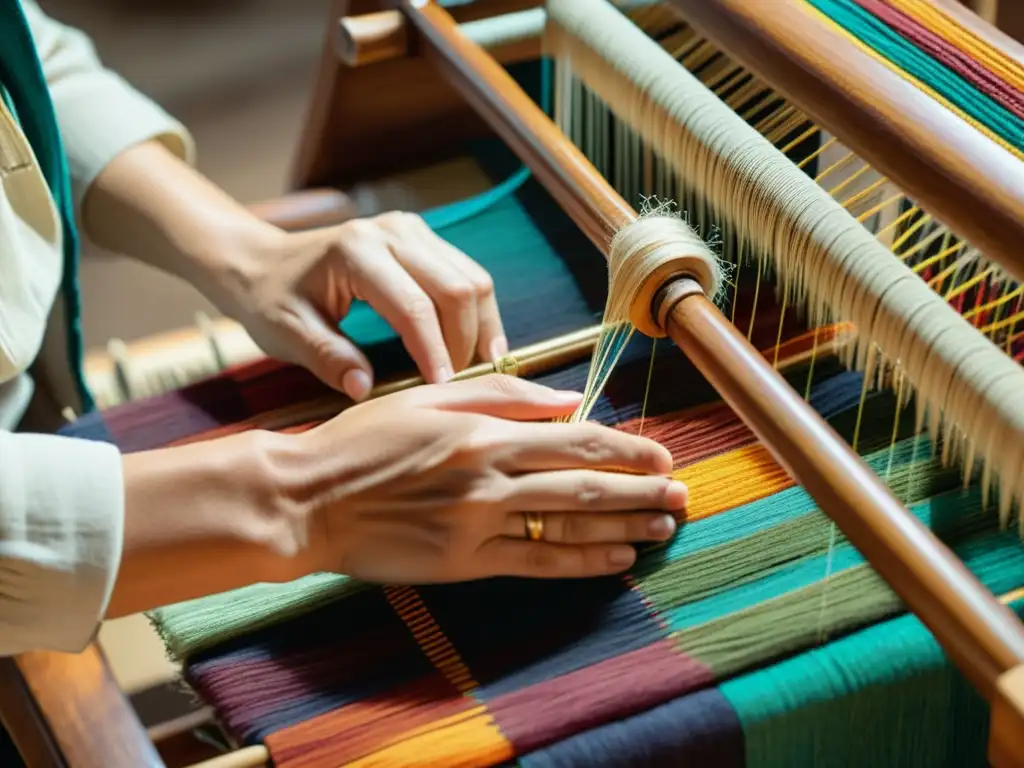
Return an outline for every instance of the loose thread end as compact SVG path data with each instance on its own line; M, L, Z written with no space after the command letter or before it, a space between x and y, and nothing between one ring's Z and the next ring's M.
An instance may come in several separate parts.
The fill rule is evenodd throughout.
M658 323L654 310L655 298L666 283L675 278L689 278L699 284L705 295L717 302L721 300L727 280L728 267L714 254L709 243L704 240L675 209L675 203L644 198L639 218L619 231L612 240L609 256L609 292L604 323L630 322L645 335L655 338L663 337L665 333Z

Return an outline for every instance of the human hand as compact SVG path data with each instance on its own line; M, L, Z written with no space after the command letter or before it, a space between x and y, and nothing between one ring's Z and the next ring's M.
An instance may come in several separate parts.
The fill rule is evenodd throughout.
M278 233L245 243L247 271L243 280L223 280L215 298L222 308L244 324L258 345L268 354L307 367L324 382L358 401L369 395L373 380L371 365L359 349L336 329L355 299L365 300L396 330L427 383L442 383L470 364L475 356L492 362L508 350L490 276L470 258L434 234L419 215L390 213L302 233Z
M294 502L293 513L310 519L310 545L321 568L371 581L391 583L435 583L503 576L558 578L596 576L625 571L635 560L634 543L667 540L676 528L671 514L686 504L686 487L668 477L673 463L668 451L654 442L590 423L535 423L571 414L581 397L501 375L474 380L412 389L353 407L327 423L303 434L282 436L288 447L276 452L275 466L284 468L281 494ZM528 512L543 513L543 540L529 540L523 514Z

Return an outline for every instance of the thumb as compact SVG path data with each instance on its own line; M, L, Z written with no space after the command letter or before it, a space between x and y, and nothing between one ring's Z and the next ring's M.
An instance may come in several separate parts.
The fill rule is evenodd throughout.
M329 386L342 392L356 402L364 401L370 393L373 383L372 366L360 350L347 338L313 312L304 318L302 340L305 349L300 353L303 364L315 375Z
M474 379L454 382L439 386L417 388L409 393L415 398L412 405L440 410L475 413L512 420L528 421L551 419L570 415L582 401L581 393L554 389L525 380L503 375L488 375Z

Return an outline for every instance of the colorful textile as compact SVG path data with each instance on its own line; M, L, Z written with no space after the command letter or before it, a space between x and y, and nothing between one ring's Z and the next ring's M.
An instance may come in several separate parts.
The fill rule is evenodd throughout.
M174 655L185 662L185 677L238 741L267 744L276 766L633 766L711 764L746 766L841 765L968 765L984 761L985 705L949 665L929 635L801 488L797 487L682 356L659 344L648 391L651 342L639 339L626 353L593 414L602 423L653 437L669 448L693 498L676 538L666 546L646 548L627 577L561 582L501 579L433 587L376 587L325 574L289 585L264 585L164 609L153 617ZM809 403L857 447L918 518L945 540L988 587L1000 595L1024 584L1024 552L1014 532L999 532L994 512L983 509L977 487L962 489L958 471L941 466L928 439L913 437L913 408L898 410L891 394L872 394L862 412L863 379L830 359L816 358L785 373L801 390L810 378ZM593 252L545 194L528 182L466 217L446 215L433 220L440 233L496 272L499 296L513 347L592 324L603 304L604 275ZM112 440L132 451L234 431L273 411L282 426L302 425L300 403L329 395L311 376L291 367L262 361L185 390L83 420L67 432ZM343 327L366 348L379 373L408 371L410 362L386 325L362 306ZM765 350L779 337L779 318L762 285L753 342ZM580 362L536 377L555 386L582 387L588 364ZM746 329L750 303L740 298L736 322ZM808 339L796 337L787 348L791 352Z
M1024 118L1018 112L1020 89L986 66L984 60L972 59L908 15L897 11L891 4L882 0L803 0L811 7L906 79L942 102L1019 157L1024 157Z
M964 765L985 757L971 730L984 723L985 710L912 620L910 630L896 597L840 535L829 551L830 525L799 487L772 492L770 483L760 498L735 507L724 497L712 515L685 525L671 546L647 552L629 577L587 582L539 582L504 580L413 589L367 587L287 622L236 638L193 656L186 666L187 679L239 739L268 744L276 765L495 765L518 758L525 765L671 765L714 757L733 765L796 765L793 755L816 751L837 765L856 753L834 751L831 743L849 738L847 729L825 727L845 719L898 720L903 724L872 765ZM987 585L999 594L1024 584L1024 553L1014 532L998 533L992 515L981 511L978 491L962 492L957 474L933 459L927 439L909 439L871 454L869 461L932 529L947 540ZM882 660L874 677L902 692L887 704L844 670L873 669L869 660L882 636L865 629L823 646L821 640L887 619L914 635L909 652ZM916 745L933 737L928 728L950 716L937 705L919 722L914 687L933 690L935 677L949 682L958 706L975 714L963 722L949 722L955 733L927 750L931 762L914 763ZM874 443L886 444L892 403L875 402ZM855 394L860 384L855 374L838 374L828 380ZM652 420L662 429L672 422L684 435L690 418L674 414ZM709 441L690 467L724 447ZM795 682L777 686L767 698L773 679ZM755 669L778 659L780 668ZM720 481L736 476L723 467ZM707 420L708 406L694 412Z
M908 41L953 71L984 94L996 101L1019 118L1024 118L1024 93L1002 79L968 54L930 30L910 16L896 9L882 0L855 0L859 5L883 21Z
M668 546L647 548L629 576L582 582L504 580L418 588L379 588L324 574L286 585L261 585L160 610L153 616L172 653L185 663L185 677L236 739L268 745L276 766L397 765L645 766L714 761L727 765L857 764L849 735L877 726L889 741L872 740L873 765L966 765L984 759L984 744L975 737L988 712L884 584L680 354L659 344L648 392L651 343L640 339L629 348L593 414L601 422L653 437L670 449L693 497L679 534ZM891 394L873 394L858 421L863 379L827 358L815 358L809 402L849 439L858 431L859 448L877 473L999 594L1024 584L1024 553L1014 532L998 533L994 514L981 510L977 490L961 491L959 474L934 459L928 439L912 439L913 409L903 409L894 434L895 405ZM499 295L513 347L592 324L603 302L604 277L594 254L549 198L529 183L469 219L450 218L440 232L499 273ZM101 437L133 450L236 430L253 417L330 394L310 374L265 360L178 392L87 417L66 433ZM408 371L410 362L388 328L364 307L346 326L382 371ZM765 350L775 342L779 323L762 286L753 342ZM536 377L554 386L582 387L589 363L581 362ZM782 361L814 341L794 326ZM803 392L810 364L787 369L786 375ZM746 328L753 296L738 301L736 323ZM880 649L896 654L879 661L872 656Z

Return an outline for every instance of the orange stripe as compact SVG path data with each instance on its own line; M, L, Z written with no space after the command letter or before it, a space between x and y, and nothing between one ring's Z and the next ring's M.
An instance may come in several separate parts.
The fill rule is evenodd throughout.
M785 471L777 464L764 446L755 444L722 454L678 470L672 474L688 486L690 502L681 519L689 521L701 519L761 499L790 487L795 484Z
M373 754L346 765L350 768L434 768L441 766L448 768L482 768L500 764L516 757L514 746L503 737L483 706L473 711L403 735L400 741Z
M430 614L418 593L414 588L407 586L386 586L383 591L388 601L397 614L404 622L426 656L456 689L465 694L478 687L469 670L450 641Z

